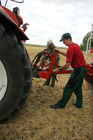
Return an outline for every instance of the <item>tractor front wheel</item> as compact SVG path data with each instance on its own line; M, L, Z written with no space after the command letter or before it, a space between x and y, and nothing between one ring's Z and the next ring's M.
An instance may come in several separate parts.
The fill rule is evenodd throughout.
M20 40L19 42L16 37L12 32L8 31L5 30L4 25L3 27L0 23L0 124L8 118L12 117L24 104L30 92L32 80L32 70L30 60L26 50Z

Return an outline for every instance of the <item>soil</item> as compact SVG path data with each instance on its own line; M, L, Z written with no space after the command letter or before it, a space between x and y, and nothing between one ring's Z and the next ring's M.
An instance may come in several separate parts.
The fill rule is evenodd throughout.
M3 124L0 125L0 140L93 140L93 85L91 85L84 80L83 87L83 108L79 109L72 105L72 102L75 102L75 95L73 94L68 103L65 109L51 109L49 105L54 104L62 97L62 93L65 85L69 78L70 74L66 74L64 75L59 75L57 76L58 82L56 82L56 84L54 88L47 86L43 85L45 81L45 79L38 78L33 78L32 82L32 86L31 93L22 109L12 118L7 121ZM44 49L45 48L39 47L26 47L31 59L32 60L36 54ZM65 62L65 57L61 56L60 64L63 65Z

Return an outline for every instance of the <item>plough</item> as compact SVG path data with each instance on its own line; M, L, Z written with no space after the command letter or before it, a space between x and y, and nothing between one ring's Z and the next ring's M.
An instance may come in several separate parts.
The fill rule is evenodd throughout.
M41 52L36 55L32 62L33 76L37 78L41 78L48 79L52 73L53 75L56 74L68 74L72 72L73 68L71 67L65 70L61 70L58 72L53 72L53 67L55 64L56 68L62 67L58 65L55 60L56 60L56 56L58 52L59 53L60 52L56 49L55 51L54 49L54 54L52 57L49 52L45 49L45 50ZM93 63L89 64L87 64L87 71L86 78L84 78L92 84L93 84ZM88 80L88 76L89 76L91 80Z

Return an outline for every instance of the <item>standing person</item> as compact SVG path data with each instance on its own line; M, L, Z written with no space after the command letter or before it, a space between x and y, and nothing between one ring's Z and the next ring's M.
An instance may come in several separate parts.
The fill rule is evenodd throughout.
M24 32L26 31L27 27L27 25L30 25L27 23L23 24L23 20L21 16L20 15L20 9L18 7L14 7L13 10L13 11L15 14L19 24L18 26L21 27L22 24L22 28Z
M20 15L20 9L18 7L14 7L13 9L13 13L14 12L19 23L19 28L21 25L22 23L23 25L23 20L21 16Z
M62 52L58 52L60 53L65 56L66 56L66 64L63 66L57 69L56 69L52 71L57 72L61 70L65 70L66 69L71 65L74 70L72 72L70 78L65 87L63 93L63 97L59 100L57 104L51 105L50 106L50 107L55 109L58 108L65 108L65 107L69 100L73 92L75 93L76 97L76 103L73 104L78 108L82 108L82 88L83 80L86 74L87 70L86 64L83 53L82 52L80 48L77 44L72 41L72 37L71 37L70 33L65 33L64 35L63 33L61 40L59 41L63 41L63 42L67 47L68 45L68 49L66 53Z
M47 50L50 54L52 57L54 54L54 50L56 47L53 42L52 40L48 40L47 45ZM51 80L51 86L53 89L55 85L56 75L51 75L49 79L48 78L44 84L45 85L49 85L49 84ZM59 58L60 60L59 54L57 54L55 62L56 61L58 65L59 63ZM54 70L55 68L55 64L53 68ZM51 60L50 59L50 61L51 61Z

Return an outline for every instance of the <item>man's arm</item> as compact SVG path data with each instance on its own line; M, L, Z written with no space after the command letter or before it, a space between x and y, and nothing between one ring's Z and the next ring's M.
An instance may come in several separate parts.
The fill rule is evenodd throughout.
M71 62L67 63L63 66L59 68L53 70L53 72L59 72L60 70L64 70L70 67L71 63L69 63Z
M57 51L64 56L67 56L67 53L65 52Z
M60 51L57 49L53 49L55 50L60 54L64 55L62 56L67 56L67 53L65 52Z

